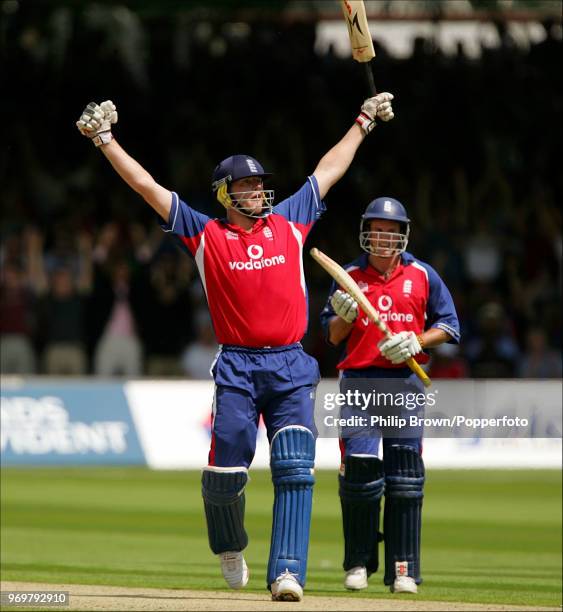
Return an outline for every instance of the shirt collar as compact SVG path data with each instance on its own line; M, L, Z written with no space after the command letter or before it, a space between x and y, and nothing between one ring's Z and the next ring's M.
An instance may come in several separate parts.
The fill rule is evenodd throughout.
M249 231L245 230L240 226L230 223L226 217L219 220L225 227L231 231L245 235L253 234L258 232L262 230L266 225L268 217L263 218L259 218Z
M409 253L405 252L400 255L400 259L399 263L390 276L386 278L374 268L369 265L369 253L363 253L360 257L358 261L360 269L368 274L372 274L376 278L384 282L387 282L402 272L403 267L411 264L416 259Z

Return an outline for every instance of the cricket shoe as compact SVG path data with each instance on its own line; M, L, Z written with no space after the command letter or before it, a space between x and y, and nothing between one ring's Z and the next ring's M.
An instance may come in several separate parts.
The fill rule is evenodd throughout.
M229 586L234 589L241 589L248 583L249 577L249 571L242 552L222 552L220 555L222 573Z
M296 574L291 574L287 569L270 585L272 597L272 600L276 601L297 602L302 600L303 596L303 590L296 578Z
M392 593L409 593L416 594L418 590L415 581L412 577L406 576L398 576L394 581L393 585L391 585L390 589Z
M361 590L367 588L368 584L368 580L367 571L365 567L361 566L356 566L347 571L345 576L344 583L345 588L349 590Z

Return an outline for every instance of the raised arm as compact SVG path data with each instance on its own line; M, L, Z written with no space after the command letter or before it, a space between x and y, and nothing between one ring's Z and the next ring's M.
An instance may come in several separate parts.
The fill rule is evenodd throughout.
M322 157L313 173L317 180L321 198L324 198L329 189L343 176L349 167L361 143L376 125L375 118L377 117L384 121L390 121L394 116L391 104L394 95L385 92L366 100L362 106L360 114L355 123L348 131L343 138Z
M110 101L106 101L99 105L92 102L88 104L80 118L76 123L79 130L83 135L91 139L95 146L100 148L102 152L122 179L135 191L167 222L169 217L172 201L172 192L158 184L150 174L118 144L111 132L111 124L117 123L117 113L115 105Z

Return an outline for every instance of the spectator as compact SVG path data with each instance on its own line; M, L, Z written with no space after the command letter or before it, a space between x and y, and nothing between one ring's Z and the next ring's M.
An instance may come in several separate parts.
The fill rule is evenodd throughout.
M562 368L561 353L555 350L548 345L546 334L542 328L538 327L532 327L528 332L526 336L526 350L521 361L519 371L519 375L524 378L560 378L562 375Z
M146 297L142 304L140 327L146 358L146 374L150 376L182 376L181 354L184 347L192 338L192 308L186 277L181 277L179 273L178 257L173 252L164 252L145 270L145 278L142 292ZM174 324L174 322L182 321L181 325Z
M212 324L207 309L202 309L197 311L195 319L196 321L197 339L186 348L182 357L182 364L185 375L193 379L212 379L210 371L212 365L218 354L219 348L216 342Z
M135 293L128 264L124 259L118 259L109 264L109 272L106 273L98 267L95 284L90 303L90 326L95 335L94 373L99 376L122 376L137 377L142 374L142 346L137 331L136 319L138 315L140 297Z
M435 348L431 355L431 360L429 370L429 374L430 378L434 379L449 378L447 379L466 378L469 372L465 359L460 356L459 346L451 343L444 343Z
M0 365L2 374L34 374L36 370L36 359L32 341L34 295L27 286L25 273L17 263L10 262L3 265L0 286Z
M508 320L502 306L496 302L491 302L483 305L478 313L478 333L466 343L466 353L470 366L470 373L473 378L508 378L516 375L519 352L518 347L512 335L508 330Z
M86 309L86 301L92 289L92 247L91 238L86 234L80 234L78 240L79 250L78 267L78 278L76 282L69 262L59 260L50 276L51 281L49 287L44 266L43 251L37 250L32 253L36 289L42 297L39 303L39 328L38 333L44 345L43 372L49 375L85 375L88 370L88 361L85 341ZM41 238L35 242L39 246Z
M489 230L485 222L482 219L477 226L474 233L468 237L464 255L466 271L471 281L477 283L494 283L500 274L502 258L501 247L498 237L494 236Z
M67 267L60 267L52 273L49 293L40 301L40 329L45 341L43 370L46 375L84 375L87 371L87 356L84 346L84 296L76 289L72 271Z

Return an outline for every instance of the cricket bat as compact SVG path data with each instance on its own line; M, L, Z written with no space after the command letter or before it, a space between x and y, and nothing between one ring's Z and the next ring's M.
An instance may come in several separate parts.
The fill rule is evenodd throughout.
M353 297L366 315L379 329L387 339L390 339L393 335L385 323L379 317L379 313L361 290L353 278L337 263L317 248L313 248L310 252L311 256L315 259L346 292ZM414 358L410 358L405 362L410 369L416 374L426 387L431 386L431 380Z
M364 64L370 92L373 97L377 94L370 62L375 56L373 43L370 32L364 4L363 0L341 0L342 9L347 25L354 60Z

